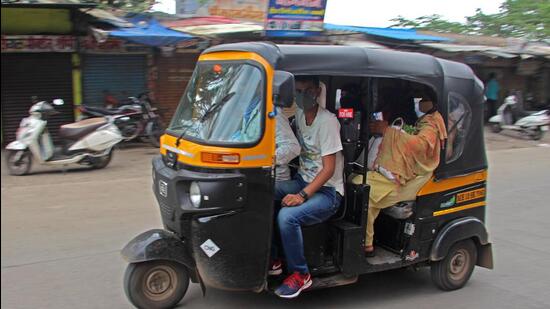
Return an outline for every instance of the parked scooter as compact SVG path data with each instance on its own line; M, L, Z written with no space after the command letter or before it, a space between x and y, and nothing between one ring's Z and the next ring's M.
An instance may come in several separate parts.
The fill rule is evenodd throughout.
M505 100L503 104L497 109L497 114L489 119L492 131L498 133L503 130L514 130L528 136L534 140L539 140L543 137L544 133L550 129L550 110L534 111L525 111L519 103L516 95L510 95Z
M92 118L60 126L59 134L63 141L63 145L55 147L47 128L48 117L58 113L53 106L44 100L34 104L29 110L30 116L23 119L16 134L16 140L7 145L7 165L10 175L26 175L30 170L33 159L44 165L65 165L74 163L86 165L96 169L105 168L111 160L114 146L124 139L114 122L114 118ZM53 105L64 105L63 99L54 99Z
M143 93L136 97L129 97L127 103L117 108L108 109L99 107L81 105L79 109L83 118L92 117L96 117L111 116L115 118L115 124L120 130L125 141L128 141L143 137L148 139L151 144L155 147L159 147L160 137L164 132L164 126L160 116L157 112L157 108L152 107L150 99L147 93Z

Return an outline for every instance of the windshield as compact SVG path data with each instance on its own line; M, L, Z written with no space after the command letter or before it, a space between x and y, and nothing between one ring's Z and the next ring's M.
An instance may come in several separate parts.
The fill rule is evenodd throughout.
M208 62L199 62L195 70L192 78L186 90L181 99L177 110L168 129L177 135L209 143L222 143L247 144L259 141L262 133L263 97L264 99L262 71L257 67L248 63L226 61L222 63Z

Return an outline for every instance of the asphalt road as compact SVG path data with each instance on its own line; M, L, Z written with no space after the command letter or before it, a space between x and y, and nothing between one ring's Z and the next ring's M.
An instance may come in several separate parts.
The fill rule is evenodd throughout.
M51 308L131 308L124 295L122 281L125 265L118 252L127 241L142 231L161 226L159 213L151 191L150 164L151 156L157 152L151 148L126 147L116 153L113 162L105 170L93 171L75 168L63 173L51 168L39 168L33 175L22 177L8 177L3 167L1 179L1 307L6 309ZM493 136L489 134L488 140L490 166L488 200L488 225L493 244L496 269L491 271L477 267L471 279L463 289L452 292L441 292L431 284L429 270L401 270L362 276L357 284L306 293L292 301L281 300L267 294L239 293L209 289L204 299L198 285L192 285L180 306L188 308L208 307L213 308L285 307L364 308L550 308L550 267L548 262L550 254L550 206L547 195L550 191L550 149L547 141L535 142L518 140L513 135Z

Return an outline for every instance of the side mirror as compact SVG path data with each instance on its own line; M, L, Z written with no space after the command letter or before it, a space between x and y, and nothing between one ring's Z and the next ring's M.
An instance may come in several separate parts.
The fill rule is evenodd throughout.
M60 106L64 104L64 100L62 99L54 99L53 102L54 105L59 106Z
M294 101L295 91L294 75L288 72L284 71L275 71L273 82L273 87L274 105L280 107L291 107Z

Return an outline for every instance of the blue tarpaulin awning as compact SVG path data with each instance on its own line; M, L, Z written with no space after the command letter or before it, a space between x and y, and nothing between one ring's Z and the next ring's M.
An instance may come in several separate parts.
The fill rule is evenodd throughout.
M166 28L154 19L147 19L138 17L136 18L130 18L129 21L135 25L132 27L122 27L109 31L109 36L117 37L120 38L137 43L150 46L158 46L175 45L180 42L195 38L188 34Z
M446 38L428 35L417 34L416 29L392 28L384 28L368 27L350 26L338 25L325 23L324 26L325 30L338 31L353 32L369 34L370 35L384 37L398 40L417 41L431 41L433 42L450 41L450 39Z

